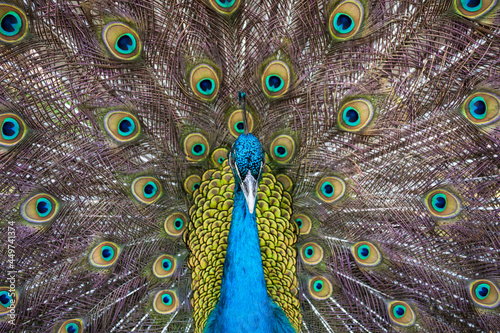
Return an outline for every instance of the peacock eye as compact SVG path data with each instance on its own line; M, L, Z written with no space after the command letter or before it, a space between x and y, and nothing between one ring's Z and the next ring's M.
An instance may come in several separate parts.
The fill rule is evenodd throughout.
M493 308L497 307L500 303L500 292L498 288L492 281L483 279L484 280L477 280L471 283L470 288L470 293L473 300L476 304L482 307L489 308Z
M27 31L27 18L24 12L18 8L14 6L6 4L0 4L0 41L7 43L12 43L20 41L26 35Z
M79 319L72 319L66 321L62 323L58 331L58 333L82 333L83 331L83 322Z
M118 245L112 242L102 242L91 251L89 258L91 265L95 267L102 268L110 267L115 263L118 258L119 253L119 249Z
M465 17L470 19L474 19L479 17L487 13L494 7L497 2L496 0L455 0L454 3L455 8L459 14Z
M316 192L320 199L326 202L331 203L336 201L343 197L345 190L345 184L343 180L337 177L326 177L321 179L316 188Z
M300 235L306 235L310 233L312 226L312 224L310 218L305 215L301 214L295 214L297 215L293 215L292 220L294 220L297 224L299 228L299 231Z
M389 304L389 315L392 321L396 324L400 326L410 326L414 324L416 319L415 314L410 306L406 302L398 301L394 301Z
M111 22L105 26L102 33L102 37L107 48L112 55L121 60L134 60L140 55L141 47L141 42L137 32L128 26L120 22Z
M276 60L269 63L265 69L262 78L262 87L264 92L267 96L271 98L275 98L280 97L285 94L288 90L290 82L290 71L288 65L282 61Z
M339 112L338 119L340 127L344 130L351 132L357 132L361 131L368 125L371 120L373 116L373 107L371 103L367 100L363 99L357 99L344 104L341 108Z
M7 146L12 146L16 144L21 141L24 137L26 133L26 127L23 121L17 115L10 113L0 114L1 134L0 141L0 145Z
M468 120L473 123L480 126L489 124L494 122L500 119L500 98L494 94L483 92L478 92L469 96L464 103L463 110Z
M210 0L213 7L219 12L225 14L231 14L238 8L240 1L241 0Z
M178 308L178 300L176 295L174 291L170 290L163 290L158 292L155 297L153 302L153 306L156 312L162 314L166 314L170 313L174 311Z
M140 125L136 117L129 112L121 111L112 111L107 113L104 119L104 125L106 130L111 137L117 141L122 142L129 142L137 138L140 133Z
M291 179L291 178L284 174L279 174L276 176L276 180L280 183L282 184L284 190L290 192L293 186L293 182ZM264 158L262 164L263 162L263 167L266 163L266 158Z
M274 160L280 163L285 163L289 162L292 158L294 154L295 150L295 142L290 136L286 135L280 135L273 140L271 144L270 149L271 155Z
M4 308L8 308L14 300L13 299L9 291L3 290L1 291L0 292L0 306L1 304ZM1 312L1 307L0 310Z
M319 263L323 258L323 250L321 246L316 243L312 242L311 242L304 244L301 249L301 255L302 259L306 264L311 265L315 265Z
M192 194L200 187L201 183L201 178L197 175L189 175L184 182L184 189L190 194Z
M185 228L187 219L185 215L181 213L172 213L165 221L164 227L167 234L176 237L180 235L181 235Z
M160 197L161 193L161 186L159 182L156 178L150 177L137 177L132 183L131 187L133 196L141 202L146 204L150 204L156 201Z
M361 26L364 14L364 9L362 4L356 0L345 0L338 5L331 13L329 19L329 28L330 32L335 39L342 40L348 39L354 36L359 30Z
M429 193L426 198L426 205L431 214L436 217L441 218L451 218L456 216L460 213L461 205L459 199L454 195L448 191L442 189L438 189Z
M204 64L200 64L192 69L190 75L190 82L191 88L195 95L199 98L206 101L210 101L214 99L218 92L219 88L219 79L215 71L211 66Z
M352 248L352 252L357 263L363 266L374 266L378 265L381 261L382 257L377 247L373 244L369 242L364 241L356 243Z
M16 290L12 291L9 286L0 286L0 316L1 316L5 315L13 310L17 305L18 295Z
M185 138L184 143L184 151L188 160L193 161L200 161L207 157L209 152L209 147L208 140L202 134L198 133L192 133Z
M228 150L225 148L217 148L212 154L212 162L218 167L222 167L225 159L227 159L228 155Z
M172 256L168 255L160 255L155 261L153 265L153 272L156 277L161 278L172 276L175 271L176 267L176 261Z
M325 278L320 276L316 276L309 281L309 291L312 297L316 299L321 300L327 299L331 296L332 290L333 289L331 284L329 280Z
M242 110L234 110L236 111L232 112L229 118L228 123L228 127L230 132L234 137L238 137L240 134L244 133L243 112ZM248 132L252 132L253 130L253 118L252 116L248 111L246 116L247 120Z
M24 219L30 222L37 223L44 223L49 221L53 219L57 213L58 207L58 203L56 199L50 195L45 193L41 193L34 196L25 201L21 207L21 213Z

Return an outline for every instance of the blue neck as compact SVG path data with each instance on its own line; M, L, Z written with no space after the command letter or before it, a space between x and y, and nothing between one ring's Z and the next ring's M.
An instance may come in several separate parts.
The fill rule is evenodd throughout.
M257 332L261 333L280 332L295 332L282 310L268 296L262 263L258 232L255 212L250 214L242 191L236 185L231 224L228 239L228 245L224 263L220 298L216 307L210 315L204 332Z

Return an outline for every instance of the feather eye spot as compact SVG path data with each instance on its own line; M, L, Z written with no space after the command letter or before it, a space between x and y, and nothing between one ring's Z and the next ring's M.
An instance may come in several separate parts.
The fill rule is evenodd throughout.
M279 163L285 163L289 162L292 158L294 154L295 150L295 142L290 136L286 135L280 135L273 140L270 147L271 155L273 159Z
M119 247L116 243L110 242L102 242L94 248L91 252L89 256L89 260L91 265L98 268L106 268L111 266L117 261L119 254Z
M344 104L341 108L339 112L338 118L338 122L341 129L346 131L353 132L359 132L365 129L373 118L373 106L368 100L364 99L356 99Z
M8 313L17 305L17 300L18 298L17 291L11 292L11 289L7 286L1 286L0 289L0 316L6 315Z
M309 291L312 297L318 300L323 300L327 299L331 296L333 288L331 282L327 279L323 277L319 276L317 276L309 280Z
M475 19L480 17L489 12L496 4L498 0L455 0L454 3L455 8L459 14L467 18L471 19Z
M165 220L164 227L168 235L176 237L182 234L186 226L186 223L187 219L185 215L181 213L173 213Z
M378 265L382 259L381 253L375 245L371 243L366 241L362 241L355 244L352 248L352 252L357 263L362 266L371 267Z
M337 177L326 177L322 179L317 185L316 192L320 199L328 203L332 203L342 198L345 192L345 184L343 180Z
M25 220L35 223L43 223L48 222L54 218L57 212L58 208L58 203L56 199L50 195L43 193L34 196L25 201L21 207L21 214Z
M20 142L24 137L26 133L26 127L23 121L17 115L10 113L0 114L1 134L0 141L0 145L7 146L12 146Z
M128 112L122 111L111 111L106 114L104 121L104 125L107 132L113 139L119 142L129 142L135 139L139 136L140 132L140 125L138 120L135 116Z
M331 13L329 19L329 30L334 39L339 40L345 40L354 36L359 30L363 21L364 11L363 5L358 0L345 0L338 5Z
M302 235L306 235L310 233L312 227L312 223L310 218L307 216L303 214L295 214L297 215L293 215L292 220L296 222L299 228L299 234Z
M187 177L185 181L184 182L184 188L189 194L193 194L200 186L201 182L201 178L197 175L192 175L188 177Z
M200 161L208 156L209 148L208 140L202 134L198 133L192 133L185 138L184 143L184 150L186 157L189 161Z
M192 69L190 75L190 82L191 88L193 92L198 98L202 100L209 101L213 100L217 94L219 89L219 79L215 71L211 66L204 64L200 64Z
M303 245L300 252L301 254L302 259L306 264L311 265L315 265L322 261L323 257L323 250L321 246L316 243L312 242L310 242Z
M332 184L328 181L325 181L321 187L322 194L326 197L329 198L333 196L334 192L334 188Z
M27 32L27 18L24 12L20 9L14 6L6 4L0 4L0 41L6 43L11 43L18 42L26 36Z
M206 149L205 145L200 143L198 143L194 145L193 146L191 150L191 151L194 156L199 156L204 154Z
M221 168L222 168L224 162L227 158L228 150L225 148L216 148L212 154L212 162L216 167Z
M62 323L59 328L58 333L82 333L83 331L83 324L82 320L78 319L71 319Z
M287 156L287 150L285 146L282 146L280 145L275 147L274 152L277 157L282 158Z
M460 212L461 208L461 204L458 198L454 195L448 191L442 189L438 189L429 193L426 197L426 206L430 213L434 216L438 218L451 218L457 216Z
M118 59L128 61L137 59L139 57L141 49L141 41L136 31L122 22L111 22L104 27L102 34L103 41L106 47L111 54Z
M406 302L400 301L395 301L390 303L389 304L389 315L392 321L397 325L406 327L411 326L415 323L416 317L414 312L410 306Z
M237 138L238 136L244 132L243 111L239 109L232 112L230 116L229 115L228 126L229 130L232 135ZM253 131L253 118L252 116L248 111L246 115L247 121L248 131L251 132Z
M139 177L135 179L132 183L131 187L133 196L139 201L145 204L151 204L158 200L161 194L161 187L160 183L157 179L153 177L146 176L144 177Z
M474 124L481 126L490 124L499 120L500 118L500 97L494 94L483 92L478 92L469 96L464 103L463 107L463 111L468 120Z
M212 5L219 13L226 14L232 14L238 7L240 3L240 0L210 0Z
M293 185L293 181L288 176L283 174L280 174L276 176L276 180L280 183L281 183L284 189L284 190L289 191L292 189Z
M280 97L285 94L288 90L290 82L290 71L288 65L282 61L276 60L270 62L265 69L262 78L262 87L264 92L268 97L272 98L276 98Z
M333 21L335 30L340 33L343 34L349 33L355 26L354 20L347 14L343 13L337 13L334 18Z
M496 308L500 303L500 292L498 287L492 281L483 279L473 281L470 285L470 294L474 302L479 306L486 308Z
M172 276L176 269L176 263L177 265L175 258L169 255L160 255L155 261L153 265L153 272L155 276L159 278L163 278Z
M175 292L171 290L162 290L156 294L155 298L153 302L153 306L156 312L160 314L166 314L170 313L174 311L178 308L178 300Z

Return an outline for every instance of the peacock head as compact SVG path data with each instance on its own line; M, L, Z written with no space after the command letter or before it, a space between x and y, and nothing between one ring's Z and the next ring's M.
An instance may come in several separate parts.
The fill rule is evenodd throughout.
M236 183L235 191L242 190L250 213L253 213L256 201L258 186L265 163L265 154L262 146L257 137L252 134L248 134L242 133L234 143L228 155L229 164L232 169Z

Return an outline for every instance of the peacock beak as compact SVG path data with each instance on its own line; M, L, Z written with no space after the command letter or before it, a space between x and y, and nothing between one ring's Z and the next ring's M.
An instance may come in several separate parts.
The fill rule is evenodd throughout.
M255 207L258 188L258 182L251 173L249 170L244 180L240 182L240 185L246 200L248 208L250 213L253 214Z

